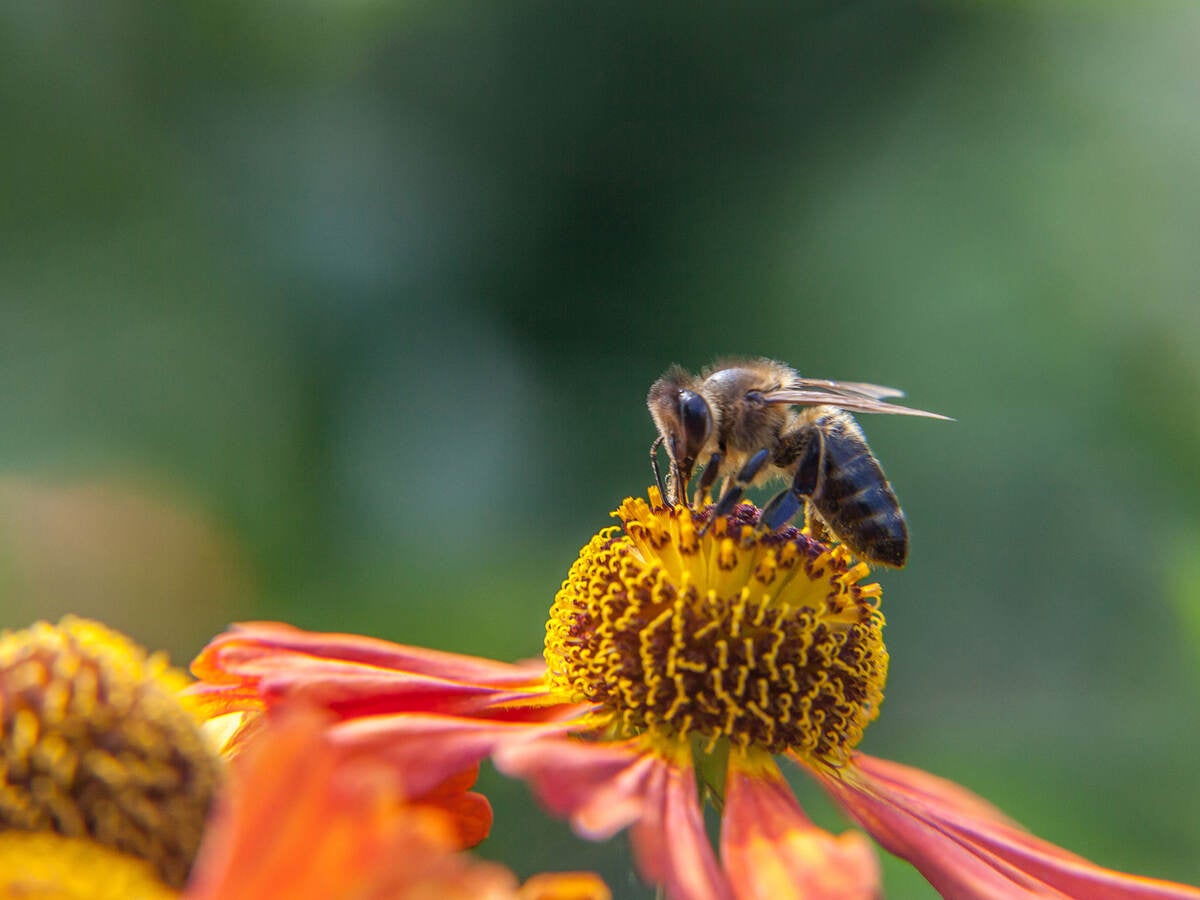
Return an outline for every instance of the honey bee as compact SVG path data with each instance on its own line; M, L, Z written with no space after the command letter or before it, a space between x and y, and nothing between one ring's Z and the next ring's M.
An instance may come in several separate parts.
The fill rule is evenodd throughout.
M719 476L725 481L708 521L729 513L741 499L747 487L785 477L791 484L767 503L760 515L759 526L771 531L783 526L805 507L809 525L819 537L830 533L862 561L899 568L906 563L909 539L904 515L890 484L850 412L888 413L945 419L949 417L886 402L904 395L901 391L873 384L802 378L794 369L780 362L761 358L723 360L696 376L675 365L651 386L646 402L659 434L649 451L659 489L668 503L688 503L687 488L698 465L704 466L695 496L695 506L703 505ZM658 448L665 447L671 465L665 485L658 464Z

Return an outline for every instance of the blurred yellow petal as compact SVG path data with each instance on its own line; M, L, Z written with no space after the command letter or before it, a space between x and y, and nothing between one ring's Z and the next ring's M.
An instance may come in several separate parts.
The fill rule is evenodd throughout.
M144 860L121 853L88 839L64 837L55 833L9 831L0 832L0 900L172 900L179 897L179 893L163 884L153 866Z
M523 884L518 892L519 900L611 900L612 895L606 884L595 873L585 872L571 872L569 873L544 873L531 878Z

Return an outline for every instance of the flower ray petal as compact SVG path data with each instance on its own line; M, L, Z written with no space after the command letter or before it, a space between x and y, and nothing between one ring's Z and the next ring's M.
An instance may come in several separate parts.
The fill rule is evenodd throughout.
M443 809L403 804L395 771L367 757L346 753L326 740L322 716L295 712L273 724L234 764L234 786L217 812L185 896L190 900L247 900L267 896L284 896L297 900L352 896L368 900L382 900L426 891L420 896L512 898L515 894L515 878L500 866L476 862L454 850L459 846L454 826Z
M1099 866L1022 830L983 800L948 781L902 765L856 753L851 765L837 773L813 771L826 789L884 848L913 864L942 895L965 900L1008 900L1051 896L1107 900L1200 900L1200 888L1125 874Z
M816 826L804 813L772 760L750 772L731 759L726 785L726 797L721 836L721 857L739 898L761 900L867 900L880 896L880 869L875 849L861 832L851 831L836 836Z
M494 756L495 767L506 774L527 780L540 800L551 813L568 818L577 833L590 840L606 840L641 817L646 802L647 784L658 759L637 740L603 743L562 739L539 741L500 749Z
M648 790L644 814L631 828L631 838L639 871L651 882L664 885L670 900L734 900L735 894L717 860L706 832L692 766L657 758L647 783Z
M198 677L219 676L227 665L248 653L251 658L260 657L265 649L328 660L340 660L391 671L405 671L465 682L513 687L540 682L544 665L540 659L518 664L507 664L483 658L393 643L382 639L352 634L309 632L284 623L264 622L236 623L226 632L218 636L203 650L195 663L203 671L196 673Z
M434 799L423 798L418 802L423 806L428 806L445 811L450 817L457 836L457 846L464 848L474 847L489 836L493 822L493 812L490 802L484 794L471 791L464 791Z
M705 829L689 754L682 752L674 759L665 759L636 739L604 743L558 739L501 748L494 759L501 772L526 779L545 806L553 813L568 818L576 832L587 839L606 840L629 825L637 865L643 876L652 883L664 885L671 900L731 900L734 896L712 850Z
M286 699L328 709L341 718L400 712L435 712L516 721L550 721L569 718L588 708L552 699L545 688L542 662L514 665L352 635L311 633L281 624L253 623L238 626L214 639L193 662L192 671L201 681L190 689L194 704L211 717L225 712L266 710Z
M605 883L595 873L585 872L564 872L562 873L546 873L534 876L524 883L518 892L519 900L611 900L612 895Z
M334 744L388 762L400 773L408 797L420 800L450 779L474 768L482 760L504 746L524 743L562 734L568 725L491 722L472 718L424 714L396 714L353 719L329 726L329 737Z

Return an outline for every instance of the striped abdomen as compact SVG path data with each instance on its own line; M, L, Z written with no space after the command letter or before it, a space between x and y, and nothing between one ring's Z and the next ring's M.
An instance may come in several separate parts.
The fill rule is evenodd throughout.
M834 534L859 558L867 562L899 567L905 564L908 548L908 535L904 514L886 477L858 428L848 414L842 413L817 424L823 435L823 456L818 484L811 501L820 517Z

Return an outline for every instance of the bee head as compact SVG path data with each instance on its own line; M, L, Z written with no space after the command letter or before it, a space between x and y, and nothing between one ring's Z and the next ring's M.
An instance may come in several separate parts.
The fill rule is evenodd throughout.
M648 408L670 457L680 491L688 484L697 461L712 431L712 413L705 398L689 386L696 381L682 369L672 368L652 386L647 399Z

